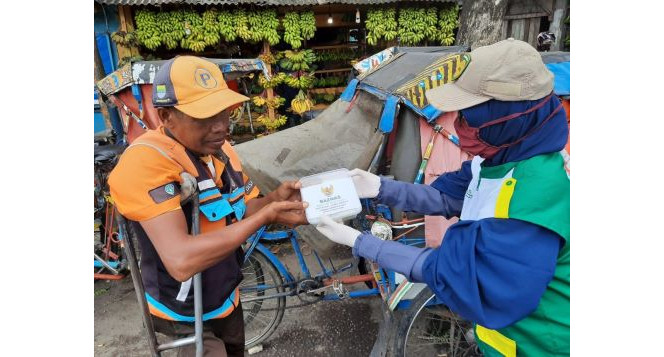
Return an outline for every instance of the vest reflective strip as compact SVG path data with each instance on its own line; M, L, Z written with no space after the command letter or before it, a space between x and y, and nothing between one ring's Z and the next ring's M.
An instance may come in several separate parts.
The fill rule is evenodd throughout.
M180 291L179 292L176 298L176 300L183 302L185 301L189 293L191 287L192 279L193 278L190 278L184 282L181 283Z
M494 349L500 353L504 356L509 357L516 357L516 342L513 340L503 335L497 331L488 329L480 325L476 325L476 332L477 336L480 340Z
M216 186L213 180L212 179L209 179L199 182L198 183L199 190L202 191Z
M174 321L194 322L195 320L194 316L187 316L176 313L152 297L148 293L144 293L149 306L150 313L157 316ZM203 320L205 321L211 319L225 317L233 311L238 304L239 300L239 293L238 288L235 288L228 298L223 303L219 308L203 314Z
M495 218L509 218L509 207L511 199L513 195L517 180L513 178L511 178L504 181L499 193L496 201L495 214Z

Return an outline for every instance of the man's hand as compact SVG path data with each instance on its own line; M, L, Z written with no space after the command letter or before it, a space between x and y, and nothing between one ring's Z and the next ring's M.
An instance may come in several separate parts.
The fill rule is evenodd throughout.
M304 202L280 201L282 202L271 202L259 211L264 214L268 223L280 223L291 227L299 225L308 224L304 210L308 205L308 203Z
M353 247L357 238L362 233L354 229L343 224L337 223L327 216L322 216L320 222L316 227L318 231L334 242L348 246Z
M270 193L270 197L272 202L290 201L301 201L301 196L300 192L301 184L299 181L286 181L280 184L277 189Z
M381 183L379 177L366 171L358 169L353 169L348 174L352 179L359 197L362 198L374 198L378 196Z

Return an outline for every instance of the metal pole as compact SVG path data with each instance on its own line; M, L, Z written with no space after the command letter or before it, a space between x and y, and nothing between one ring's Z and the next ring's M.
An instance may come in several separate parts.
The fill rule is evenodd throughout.
M95 253L94 252L94 256L95 260L100 261L98 262L106 268L106 269L110 270L113 274L117 275L119 274L118 270L115 269L100 257Z
M203 357L204 348L203 345L203 331L202 308L203 310L202 301L202 287L201 274L200 272L194 275L194 294L195 332L196 357ZM199 234L200 223L199 216L199 198L196 193L193 198L192 221L192 236L195 236Z
M249 101L245 102L245 103L248 115L250 126L251 131L252 135L254 134L254 130L253 123L251 115L251 109ZM243 79L240 79L240 83L241 81L246 96L250 97L250 94L247 88L246 83Z
M140 310L143 317L143 321L148 331L148 342L152 356L160 357L161 355L157 348L158 343L157 340L152 319L149 312L145 295L144 288L140 274L134 247L133 239L128 233L127 226L127 222L121 214L116 214L116 216L121 236L126 238L124 241L124 246L130 268L131 275L138 301Z

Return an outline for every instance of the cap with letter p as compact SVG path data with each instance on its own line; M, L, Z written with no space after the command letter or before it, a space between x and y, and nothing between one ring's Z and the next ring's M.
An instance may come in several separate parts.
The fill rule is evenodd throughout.
M229 89L218 66L214 63L203 58L192 56L178 56L165 62L157 72L154 79L152 93L152 102L154 107L173 107L196 119L205 119L213 116L224 110L249 99L245 96Z

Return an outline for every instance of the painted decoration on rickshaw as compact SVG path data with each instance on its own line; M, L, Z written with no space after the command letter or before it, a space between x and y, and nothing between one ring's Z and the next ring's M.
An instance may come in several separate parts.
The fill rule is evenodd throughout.
M449 82L456 80L463 72L470 61L470 55L466 54L457 54L442 59L435 62L429 66L418 76L401 86L396 92L403 95L415 105L420 108L424 108L429 104L425 94L427 90L438 87Z
M352 66L361 74L368 72L377 67L382 63L393 57L394 53L394 47L390 47L359 62Z
M99 90L105 95L109 95L115 93L124 88L130 86L133 82L131 70L131 64L128 63L99 81L97 83Z

